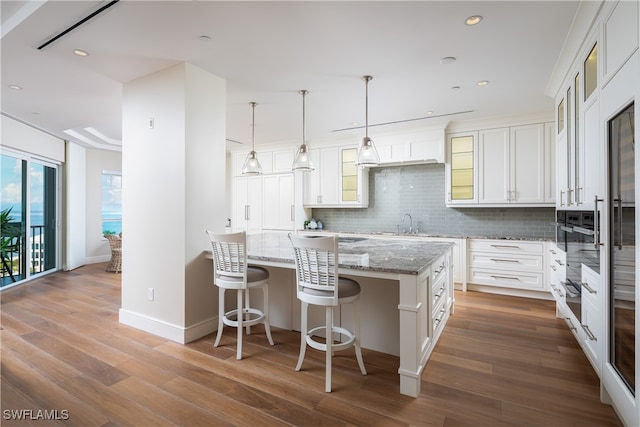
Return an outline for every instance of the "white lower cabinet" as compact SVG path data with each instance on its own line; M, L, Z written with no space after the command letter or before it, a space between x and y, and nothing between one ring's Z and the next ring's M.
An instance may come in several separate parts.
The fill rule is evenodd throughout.
M545 242L539 242L512 240L501 240L469 239L469 267L468 282L474 284L530 291L542 291L547 289L544 280L544 252Z
M547 266L547 276L552 295L556 301L556 317L563 317L561 308L566 305L566 296L564 288L562 284L566 277L566 253L558 248L554 243L549 243L548 247Z
M584 351L597 373L600 374L601 370L603 354L603 342L604 336L602 328L604 321L599 301L602 297L602 292L599 275L592 270L582 265L582 297L581 302L582 312L581 327L585 335L581 339L581 345Z

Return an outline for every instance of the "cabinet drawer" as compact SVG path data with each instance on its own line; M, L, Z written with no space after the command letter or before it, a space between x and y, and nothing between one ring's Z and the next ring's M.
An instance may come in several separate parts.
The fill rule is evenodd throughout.
M432 306L434 310L441 302L447 298L447 281L443 279L435 283L432 288Z
M471 267L498 269L502 270L515 271L520 272L525 271L543 272L543 255L516 255L512 256L507 254L498 254L479 252L470 252L470 263Z
M444 255L433 263L431 277L431 283L436 284L440 280L444 279L446 276L446 258Z
M448 311L446 305L440 305L437 310L434 310L432 317L432 324L433 328L432 331L433 337L437 337L443 329L447 319L448 319Z
M470 282L477 284L514 288L536 290L543 290L544 286L543 281L543 274L532 272L501 272L494 270L490 270L474 268L470 268Z
M532 254L543 254L544 248L544 242L530 242L501 240L477 240L471 239L469 246L469 250L474 251L486 251L484 252L492 251L504 253L525 254L523 253Z

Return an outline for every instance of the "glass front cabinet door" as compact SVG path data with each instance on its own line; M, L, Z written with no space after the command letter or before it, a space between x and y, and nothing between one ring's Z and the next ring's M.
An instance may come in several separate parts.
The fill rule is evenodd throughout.
M477 155L477 132L470 132L468 133L452 134L448 136L447 152L448 156L446 180L446 201L447 205L460 205L473 203L477 203L477 172L478 168Z

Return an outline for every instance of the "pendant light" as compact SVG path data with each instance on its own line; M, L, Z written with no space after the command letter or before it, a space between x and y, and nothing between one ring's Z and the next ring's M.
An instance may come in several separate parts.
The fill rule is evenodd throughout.
M372 81L372 76L365 75L363 78L365 82L366 99L365 131L365 136L359 149L356 164L363 167L379 165L380 159L372 139L368 135L368 84L371 79Z
M302 116L302 143L300 146L292 165L292 171L298 171L309 172L315 170L309 154L306 143L305 134L305 97L308 92L307 90L300 90L299 92L302 96L303 101Z
M242 174L247 175L255 175L262 174L262 168L257 158L257 154L254 149L255 137L255 110L256 102L251 102L249 103L252 107L252 148L246 159L242 169Z

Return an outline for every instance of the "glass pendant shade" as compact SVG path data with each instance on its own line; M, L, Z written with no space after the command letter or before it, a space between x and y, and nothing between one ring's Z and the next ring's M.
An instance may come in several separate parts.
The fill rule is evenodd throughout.
M314 166L311 160L310 155L307 148L307 145L303 143L299 148L293 163L292 168L293 171L299 170L300 171L314 171Z
M370 76L363 76L365 83L366 96L365 99L365 136L359 149L356 161L356 165L363 167L376 166L380 164L380 158L372 139L368 135L368 82L373 78Z
M255 109L256 103L254 102L249 103L252 107L252 148L247 157L244 163L242 170L242 175L255 175L262 174L263 171L254 148L255 136Z
M255 175L262 174L263 171L260 163L257 158L257 153L252 150L247 156L242 169L242 174L249 175Z
M375 166L380 164L380 158L372 139L368 137L364 137L362 144L359 149L356 163L360 166Z
M310 154L307 148L305 136L305 96L309 92L305 90L301 90L298 92L302 95L303 101L303 115L302 138L302 143L299 148L292 165L292 171L298 171L309 172L314 170L314 166L311 160Z

